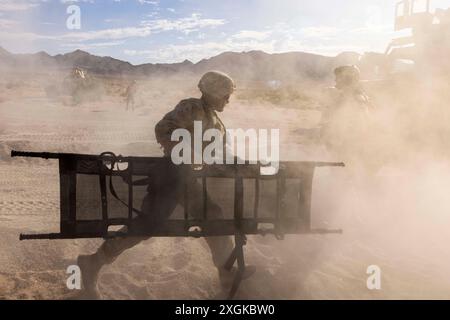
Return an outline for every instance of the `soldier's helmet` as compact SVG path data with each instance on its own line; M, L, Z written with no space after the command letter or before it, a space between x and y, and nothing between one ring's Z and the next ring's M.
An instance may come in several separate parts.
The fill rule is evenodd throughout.
M210 71L203 75L198 85L198 87L202 93L219 98L222 98L233 93L235 89L235 84L231 77L224 73L217 71Z
M342 66L335 69L334 71L336 78L338 78L342 80L345 84L350 85L358 83L360 80L360 71L358 67L354 65L350 65L352 66Z

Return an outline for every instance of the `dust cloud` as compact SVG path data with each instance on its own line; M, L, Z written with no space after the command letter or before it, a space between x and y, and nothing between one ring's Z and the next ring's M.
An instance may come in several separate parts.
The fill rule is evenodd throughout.
M353 117L352 113L342 114L345 142L337 152L330 152L320 139L317 128L321 120L325 88L333 85L332 67L327 77L298 81L298 74L286 74L284 82L269 78L261 82L254 81L255 73L245 78L243 73L229 73L237 82L237 91L221 117L229 128L277 128L281 130L280 160L344 161L347 167L317 169L313 189L313 225L318 228L343 228L343 235L317 235L289 236L282 242L270 237L250 237L246 248L247 262L258 267L257 273L242 284L237 299L450 299L450 281L447 276L450 265L450 144L450 114L449 61L444 59L430 59L424 56L422 69L400 75L386 75L376 78L364 77L361 84L374 106L363 124L348 126L347 120ZM68 76L70 71L53 69L46 65L32 64L26 72L4 69L0 85L0 248L0 299L65 299L77 297L65 287L66 267L73 264L78 255L95 252L101 241L91 240L18 242L20 232L47 232L58 228L59 200L57 163L41 160L10 159L10 150L88 153L113 151L117 154L140 156L162 156L153 131L155 123L182 99L199 96L197 85L200 73L185 72L148 76L89 74L88 83L79 84ZM151 239L129 250L102 272L99 285L103 299L211 299L224 297L204 239ZM381 290L369 290L366 285L367 267L378 265L382 272ZM132 79L138 82L134 111L125 111L126 89Z

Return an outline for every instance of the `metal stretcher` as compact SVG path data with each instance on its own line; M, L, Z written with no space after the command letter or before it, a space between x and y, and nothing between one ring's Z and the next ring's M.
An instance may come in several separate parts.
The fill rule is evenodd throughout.
M262 164L211 165L193 169L192 166L182 165L183 173L201 184L203 204L203 212L194 219L188 211L191 196L188 183L184 187L184 204L182 210L176 210L165 223L149 228L136 225L137 217L143 213L138 209L148 191L146 187L151 177L158 174L154 169L169 164L170 158L131 157L117 156L109 152L98 155L93 155L58 153L43 153L12 151L11 157L27 157L59 160L60 190L60 229L58 233L40 234L20 234L20 240L49 239L107 238L142 236L161 237L195 237L234 236L235 246L225 266L229 271L237 261L237 272L229 295L230 299L234 297L246 272L243 247L246 245L247 235L264 235L271 234L282 240L288 234L340 234L343 230L313 229L311 223L311 210L312 186L315 169L319 167L343 167L344 163L312 162L281 162L277 173L273 175L261 175ZM207 195L213 198L226 214L223 219L208 219Z

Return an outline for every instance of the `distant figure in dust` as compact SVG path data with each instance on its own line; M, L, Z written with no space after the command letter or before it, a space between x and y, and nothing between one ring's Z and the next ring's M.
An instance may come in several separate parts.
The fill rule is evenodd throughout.
M183 100L156 125L155 130L157 141L163 148L165 157L170 157L172 149L178 143L171 141L172 131L181 128L188 130L194 137L194 121L202 121L204 131L214 128L219 130L225 135L226 129L216 112L222 112L228 103L229 99L235 88L233 80L228 76L222 73L214 71L205 74L201 79L198 86L202 94L201 99L193 98ZM202 185L192 178L188 178L181 173L181 168L168 161L169 164L162 165L154 170L155 174L150 176L150 184L148 188L148 193L143 202L141 211L145 214L136 219L137 224L149 228L153 226L161 226L170 216L178 204L184 206L184 190L183 185L187 184L192 197L189 201L188 212L194 217L201 217L203 210ZM135 246L147 238L129 238L106 240L94 255L86 256L79 256L78 264L82 271L84 288L90 297L97 297L97 277L102 267L113 262L124 251ZM205 239L211 251L213 261L218 270L219 278L224 286L230 279L231 274L224 269L224 265L233 248L231 237L211 237ZM208 217L212 219L223 219L223 213L220 207L211 200L207 194Z
M330 89L327 94L327 98L320 125L320 133L321 139L330 151L340 154L345 150L353 152L361 152L365 149L364 146L369 128L369 113L373 107L360 82L360 70L355 66L342 66L335 69L335 87Z
M132 112L133 110L134 112L136 102L135 100L137 92L137 87L138 87L136 79L135 81L134 79L128 87L127 86L126 95L126 108L127 112L130 108Z
M70 75L64 79L64 86L72 98L72 104L75 106L81 104L84 96L88 88L88 79L85 71L80 68L76 67L72 69L72 70Z

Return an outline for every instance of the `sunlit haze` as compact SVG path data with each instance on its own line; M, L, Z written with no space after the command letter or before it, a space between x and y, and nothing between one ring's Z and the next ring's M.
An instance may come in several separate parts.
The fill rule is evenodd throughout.
M299 0L264 0L226 1L170 0L166 1L124 0L18 0L0 0L0 45L13 53L28 53L45 51L51 54L63 53L81 49L97 55L110 56L136 64L153 62L177 62L188 59L194 62L228 51L262 50L269 53L300 51L329 55L335 55L344 51L366 52L371 51L383 52L394 34L394 16L395 0L348 0L344 1L326 0L309 1ZM81 7L81 30L67 30L67 6L74 3ZM450 0L433 1L433 7L449 7Z

